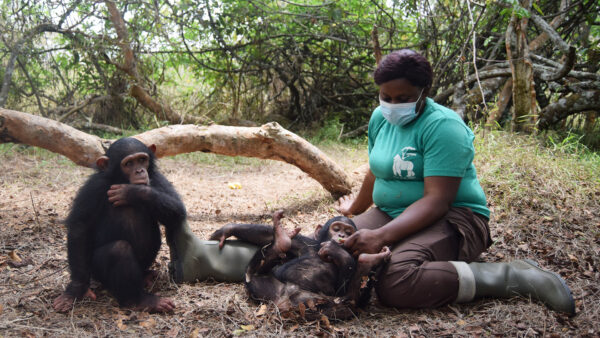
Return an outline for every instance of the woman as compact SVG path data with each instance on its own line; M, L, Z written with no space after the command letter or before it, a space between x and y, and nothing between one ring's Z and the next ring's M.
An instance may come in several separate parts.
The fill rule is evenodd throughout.
M359 230L346 241L345 245L354 255L379 252L384 245L392 248L391 260L380 273L376 290L382 304L399 308L431 308L454 302L465 302L481 296L509 297L518 294L531 296L544 302L552 309L573 314L575 310L570 290L558 275L540 269L532 261L517 261L509 263L470 263L491 244L488 225L489 213L484 192L479 183L473 163L474 153L472 132L455 112L436 103L428 97L432 82L432 69L427 59L415 51L404 49L388 54L376 69L374 79L379 88L380 106L374 110L369 123L368 147L370 168L357 195L344 196L337 202L337 209L344 215L357 215L353 219Z

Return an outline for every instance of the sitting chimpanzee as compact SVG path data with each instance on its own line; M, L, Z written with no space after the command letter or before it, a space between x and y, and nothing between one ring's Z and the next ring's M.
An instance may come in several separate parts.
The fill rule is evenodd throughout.
M228 237L234 236L242 240L261 246L248 265L245 279L246 287L251 297L260 301L273 301L282 312L298 309L304 314L313 316L323 314L340 319L352 316L353 309L362 307L368 302L371 292L371 284L367 282L378 266L390 256L389 248L385 247L379 254L362 254L355 260L340 244L357 230L351 219L343 216L337 216L318 226L312 239L298 234L299 228L288 234L282 227L279 220L284 216L280 210L273 215L273 226L254 224L228 224L211 235L211 239L219 240L222 247ZM304 312L308 307L312 312Z
M104 156L100 157L96 163L99 170L89 178L76 195L70 213L66 219L67 233L68 260L71 273L71 280L64 293L54 300L54 310L64 312L70 309L75 299L87 296L95 299L94 293L89 289L90 277L97 279L118 301L121 306L131 306L137 309L152 312L171 312L175 306L172 300L154 295L144 291L145 285L154 273L149 269L156 257L161 244L159 222L165 226L167 238L180 227L186 217L186 210L180 198L173 187L155 167L155 145L148 147L134 138L123 138L113 143Z

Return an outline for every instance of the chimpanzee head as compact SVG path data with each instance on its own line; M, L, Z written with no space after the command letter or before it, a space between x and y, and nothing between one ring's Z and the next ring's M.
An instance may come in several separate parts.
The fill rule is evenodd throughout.
M96 163L99 169L111 178L111 182L118 183L143 184L148 185L154 166L156 145L147 146L137 139L128 137L117 140L110 146L105 155L99 158Z
M330 219L323 225L318 225L316 229L314 237L319 242L323 242L332 239L339 243L343 243L346 238L353 234L357 230L356 226L353 221L349 218L344 216L337 216Z

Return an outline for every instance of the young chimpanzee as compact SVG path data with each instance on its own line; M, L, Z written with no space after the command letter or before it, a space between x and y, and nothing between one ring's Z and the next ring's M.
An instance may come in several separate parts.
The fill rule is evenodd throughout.
M94 293L89 289L90 277L97 279L118 301L121 306L132 306L140 310L155 312L171 312L175 306L172 300L154 295L144 291L145 284L155 273L149 269L156 257L161 244L159 222L165 226L167 238L182 225L186 217L186 210L175 189L155 167L155 145L148 147L135 138L124 138L118 140L111 145L106 154L97 160L98 171L89 178L76 195L70 213L66 219L67 235L68 260L71 273L71 280L64 293L54 300L54 309L59 312L69 311L75 299L87 296L95 299Z
M362 254L356 260L340 244L357 230L351 219L343 216L337 216L318 226L312 239L298 234L299 228L287 234L279 222L283 215L280 210L273 215L273 226L254 224L228 224L211 235L211 239L219 240L222 247L226 239L232 236L262 247L251 260L246 271L246 287L251 297L261 301L273 301L282 312L308 306L312 310L340 318L351 316L353 308L365 306L370 297L371 287L364 284L371 272L390 256L389 248L385 247L379 254Z

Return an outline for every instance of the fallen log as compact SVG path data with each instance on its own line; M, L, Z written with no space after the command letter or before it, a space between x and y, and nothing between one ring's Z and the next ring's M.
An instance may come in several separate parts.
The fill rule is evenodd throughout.
M152 130L133 136L146 144L156 144L158 157L171 156L178 154L199 151L231 156L242 156L283 161L296 166L318 182L335 197L351 193L351 183L345 172L323 152L301 137L285 129L275 122L271 122L259 127L238 127L218 125L205 126L191 125L172 125ZM94 167L96 159L101 156L114 140L103 139L86 133L59 122L31 114L0 108L0 143L21 143L42 148L64 155L78 165L89 167Z

